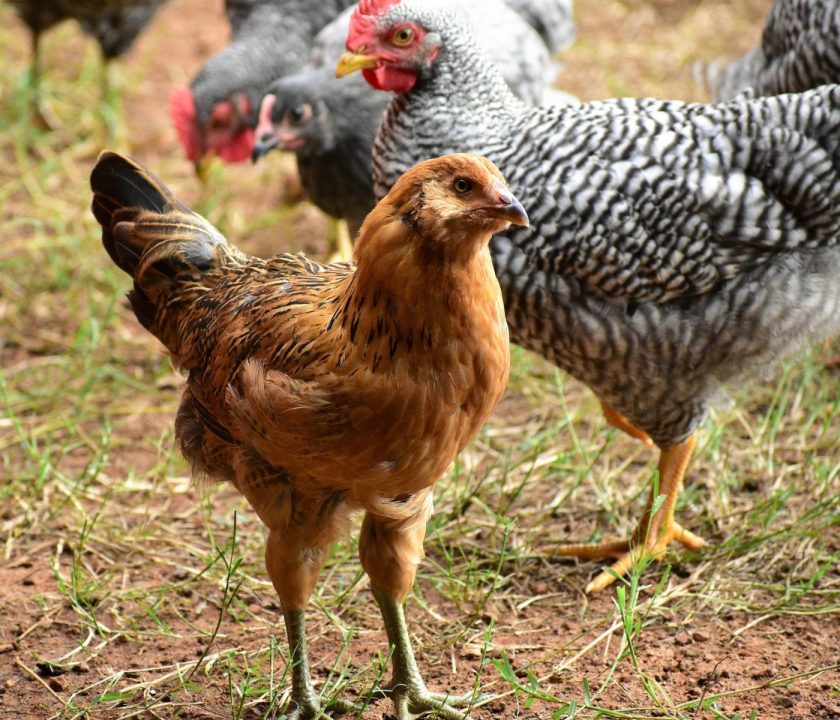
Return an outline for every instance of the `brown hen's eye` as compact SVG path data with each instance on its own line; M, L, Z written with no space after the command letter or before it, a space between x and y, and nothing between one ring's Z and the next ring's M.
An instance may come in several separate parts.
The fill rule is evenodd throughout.
M414 33L412 29L407 27L403 27L395 32L393 38L393 42L395 45L404 46L409 44L414 39Z
M465 194L473 189L473 184L468 180L464 178L457 178L454 182L454 188L457 193L461 194Z

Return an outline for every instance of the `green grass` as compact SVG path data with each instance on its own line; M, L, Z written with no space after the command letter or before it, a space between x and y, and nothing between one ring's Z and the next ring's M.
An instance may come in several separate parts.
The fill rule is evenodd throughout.
M408 611L420 661L434 688L491 693L474 717L571 718L790 718L789 697L837 708L840 689L834 638L840 625L840 376L824 367L823 359L840 351L836 341L787 362L773 378L734 390L734 406L717 410L705 425L678 511L685 523L713 543L700 553L673 552L590 600L580 592L597 566L557 561L550 551L558 542L627 535L640 511L655 464L654 455L606 426L589 391L534 356L515 350L511 386L503 406L438 487L423 563ZM0 113L0 200L4 237L0 252L0 525L3 547L0 595L0 675L34 716L55 718L206 717L283 717L289 693L287 651L276 598L262 566L264 528L245 503L229 486L198 493L173 445L172 422L181 380L125 306L127 279L107 260L88 208L87 173L109 130L99 102L99 66L92 49L70 25L47 37L44 93L62 127L47 135L30 127L19 90L26 65L26 43L4 7L0 44L5 56ZM136 103L146 75L163 72L159 59L166 14L119 74L126 108L126 142L136 142L140 110L163 139L130 148L235 240L254 250L323 247L331 227L306 207L277 207L287 161L256 168L215 168L206 187L199 187L155 110ZM355 696L369 718L381 717L388 705L372 700L372 691L387 672L387 646L358 561L355 533L334 547L308 613L316 679L325 698ZM767 652L763 677L739 674L740 653ZM644 79L631 76L622 83L644 89ZM590 3L578 2L582 13L600 11ZM711 3L716 18L725 4Z

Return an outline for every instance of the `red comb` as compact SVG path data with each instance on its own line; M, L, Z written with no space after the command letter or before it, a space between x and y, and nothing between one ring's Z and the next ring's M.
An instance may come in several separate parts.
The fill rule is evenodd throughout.
M360 0L356 13L357 12L364 15L381 15L390 8L400 2L400 0Z
M196 162L203 153L203 145L197 119L197 113L193 95L189 87L174 87L170 93L169 100L169 109L171 118L187 158L192 162Z
M376 19L384 14L393 6L399 4L400 0L361 0L352 15L346 45L347 49L352 52L361 46L370 44L373 38Z

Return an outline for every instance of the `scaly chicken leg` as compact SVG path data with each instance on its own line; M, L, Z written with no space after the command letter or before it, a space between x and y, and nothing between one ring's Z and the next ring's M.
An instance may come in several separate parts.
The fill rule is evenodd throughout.
M305 609L316 584L326 555L344 523L344 519L336 507L323 503L320 497L311 498L295 493L284 477L251 456L244 471L237 477L235 484L269 529L265 553L265 564L279 599L284 618L291 662L292 693L289 720L309 720L323 716L321 699L313 686L310 673L305 626ZM339 701L330 703L330 707L344 713L358 709L351 704Z
M585 559L612 557L617 559L609 569L605 569L586 586L585 592L589 594L606 588L619 576L626 575L643 554L647 554L655 558L659 557L671 541L679 542L689 549L697 549L705 545L705 541L676 522L674 518L676 503L690 456L696 444L696 435L692 434L685 442L661 450L659 465L659 484L652 486L645 512L630 541L614 541L592 544L574 544L564 545L556 549L555 553L562 556L574 556ZM664 496L664 501L654 514L653 507L658 495Z
M639 440L648 447L653 447L654 443L648 434L634 425L613 407L603 399L599 399L601 404L603 414L608 424L625 433Z
M457 696L430 692L424 682L414 656L404 612L404 602L413 585L417 567L424 555L423 548L427 518L432 508L431 492L426 492L426 500L421 513L402 521L379 517L371 513L366 514L359 541L360 557L364 568L370 577L372 593L379 607L392 652L393 675L390 684L380 692L391 697L395 706L397 720L408 720L424 713L431 713L445 720L466 720L467 716L454 708L471 705L474 700L473 695Z

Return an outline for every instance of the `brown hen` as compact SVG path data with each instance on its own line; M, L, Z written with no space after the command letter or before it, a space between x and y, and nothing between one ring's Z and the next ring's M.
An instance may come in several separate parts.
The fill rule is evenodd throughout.
M415 712L434 711L442 718L463 718L452 699L427 692L412 654L402 605L413 583L432 506L431 488L495 407L506 383L509 367L508 335L499 288L487 249L490 236L511 224L528 225L526 214L493 164L477 155L451 155L421 163L406 173L364 221L355 250L356 264L319 265L299 255L282 254L267 260L250 257L233 248L213 226L179 202L156 176L117 154L103 153L92 173L93 211L103 230L103 243L115 263L135 279L129 299L139 321L168 347L174 363L189 374L175 426L182 451L199 473L233 482L267 526L266 565L282 606L293 664L293 718L320 717L321 705L309 673L303 613L327 552L354 510L366 511L358 546L393 649L394 677L390 689L400 720Z

